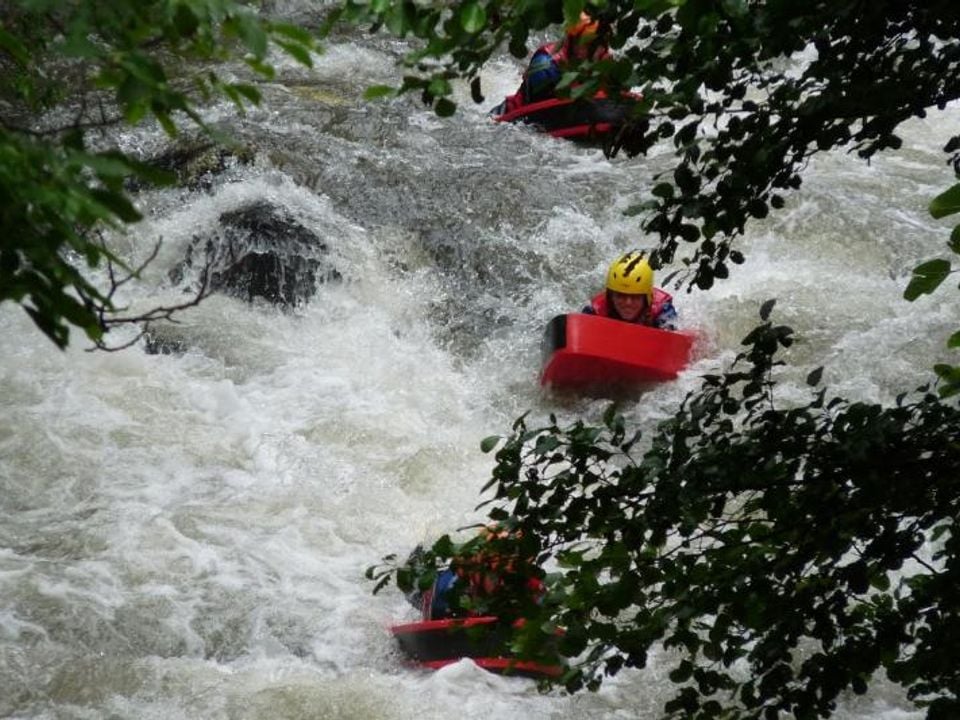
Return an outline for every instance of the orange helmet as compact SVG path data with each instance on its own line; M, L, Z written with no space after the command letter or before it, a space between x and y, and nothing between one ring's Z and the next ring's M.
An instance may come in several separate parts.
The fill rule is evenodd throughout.
M568 38L576 40L581 43L590 42L595 38L599 31L599 22L592 19L587 13L582 12L578 20L571 25L567 26L566 33Z

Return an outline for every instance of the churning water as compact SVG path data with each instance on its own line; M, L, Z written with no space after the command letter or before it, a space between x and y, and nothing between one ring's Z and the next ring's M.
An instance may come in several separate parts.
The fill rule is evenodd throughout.
M595 694L538 694L530 682L493 676L466 662L429 674L405 668L386 629L391 622L414 614L394 589L373 597L364 567L481 518L474 510L493 461L478 449L482 437L505 432L518 415L598 418L607 402L550 395L537 386L540 332L552 314L578 309L599 286L607 263L622 250L650 245L622 210L645 197L666 155L628 160L489 121L484 112L517 84L519 65L505 55L484 72L485 106L473 106L464 88L458 115L440 120L410 97L372 105L358 100L364 85L396 81L399 43L346 37L332 44L312 72L284 62L260 109L238 119L227 106L210 109L209 117L253 151L253 163L238 163L197 189L144 191L138 199L148 218L115 244L135 264L161 239L160 257L121 300L135 308L185 297L169 277L195 239L214 235L221 214L266 201L321 238L342 281L320 284L312 299L291 311L216 294L164 331L184 352L149 355L142 344L117 354L89 353L78 334L68 352L56 352L16 306L0 306L0 716L22 718L305 719L654 718L671 691L662 659L642 671L624 672ZM683 323L702 335L693 367L677 381L652 390L622 409L646 428L670 413L702 372L720 370L733 358L765 299L778 298L774 320L792 326L804 340L789 351L783 395L800 394L808 371L825 364L824 381L844 396L883 402L926 381L956 323L957 302L950 288L911 304L900 299L912 266L943 249L948 227L925 214L929 199L953 182L939 149L957 112L909 125L903 150L867 165L842 154L817 159L785 211L752 227L740 246L749 261L709 292L675 293ZM920 717L896 690L881 681L863 698L843 698L837 718L896 720ZM127 151L155 154L166 141L148 128L116 139Z

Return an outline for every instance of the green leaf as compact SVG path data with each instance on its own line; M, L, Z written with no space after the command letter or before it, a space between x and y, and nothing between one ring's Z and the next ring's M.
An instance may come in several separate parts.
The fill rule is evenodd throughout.
M125 157L116 153L102 153L98 154L82 154L75 157L84 165L90 168L99 178L122 178L130 175L132 169L130 164Z
M139 79L132 75L126 75L123 80L117 87L117 102L126 107L145 106L145 101L149 97L150 93L148 85ZM135 122L128 118L128 122Z
M958 183L936 197L930 203L929 208L930 214L935 218L941 218L960 211L960 183Z
M958 332L953 333L948 340L947 345L948 348L955 348L960 347L960 331L956 331Z
M128 72L132 78L136 78L148 88L153 88L167 82L167 75L162 65L153 58L139 54L125 55L119 64Z
M18 64L25 66L30 62L30 54L26 47L19 39L7 32L0 26L0 49L4 50L11 55Z
M656 209L659 205L660 202L653 200L646 201L628 206L622 213L624 216L631 217L636 216L644 212Z
M121 194L99 189L91 189L91 195L96 201L122 220L127 223L132 223L141 220L142 216L125 196Z
M944 382L938 388L938 393L941 398L946 398L951 397L960 393L960 368L943 365L938 365L934 368Z
M679 234L682 239L688 242L695 242L701 237L700 229L696 225L688 223L682 223L679 229ZM715 270L719 270L719 272L715 272L716 277L726 277L722 268L722 264L718 264Z
M960 254L960 225L953 227L948 245L951 251L956 254Z
M947 382L953 384L960 383L960 367L946 364L935 364L934 370L938 377Z
M277 39L276 44L284 50L289 55L306 67L313 67L313 61L309 49L301 44Z
M487 20L486 12L482 6L475 2L470 2L460 10L460 22L461 26L467 33L474 34L480 31L485 27Z
M285 23L275 23L270 25L271 32L284 36L305 47L312 47L314 42L313 37L310 32L301 26Z
M436 114L440 117L447 117L451 116L455 113L457 104L444 97L439 99L436 103L434 109Z
M481 81L480 76L473 77L470 82L471 96L472 100L477 104L484 102L484 97L481 90Z
M763 303L761 307L759 315L762 321L766 321L768 320L773 309L776 303L776 299L772 299Z
M744 17L748 12L748 8L745 0L723 0L723 8L728 14L734 17Z
M97 45L93 42L89 34L75 27L74 30L66 39L63 46L63 54L69 57L89 59L94 59L100 57L101 52Z
M256 72L267 79L273 79L276 73L275 68L271 65L255 57L244 58L244 62Z
M435 77L429 83L427 91L434 97L442 97L451 94L452 88L449 82L445 78L439 77Z
M176 5L174 13L173 22L174 26L181 37L186 38L192 37L197 31L200 25L198 17L186 3L181 2Z
M375 595L381 591L385 587L389 585L390 580L390 576L388 575L382 578L374 587L372 593Z
M951 271L951 263L943 259L934 259L921 264L914 268L912 277L902 296L907 300L912 301L922 294L931 294L944 281Z
M561 445L560 441L556 436L550 435L543 435L538 438L534 448L534 453L538 455L544 455L551 452Z
M480 444L480 448L483 453L488 453L492 450L498 445L502 438L499 436L488 436L482 440Z
M342 5L333 7L326 15L323 21L317 29L317 33L319 37L327 37L336 25L343 19L350 19L350 15L346 13L346 8Z
M125 102L123 109L124 118L129 125L137 125L146 115L149 109L147 103L142 101Z
M520 59L525 58L527 54L526 41L528 37L526 33L515 32L511 37L508 47L510 54L514 57Z
M133 174L150 183L159 186L168 186L173 184L177 181L177 176L176 172L158 167L130 158L124 158L127 164Z
M258 19L252 15L245 14L234 17L234 27L238 35L244 43L249 51L257 58L262 58L266 55L268 46L268 36Z
M806 381L807 385L811 386L815 386L819 384L823 373L824 368L822 366L817 368L807 375Z
M666 199L672 198L674 194L674 188L672 184L667 182L663 182L654 186L651 192L652 195Z
M399 37L404 37L410 29L411 23L405 8L405 2L397 2L389 8L386 14L385 21L388 28L393 34Z
M882 592L890 590L891 584L889 576L886 572L880 570L873 573L870 578L870 586Z
M227 86L238 95L241 95L255 105L259 105L261 99L259 90L252 85L248 85L245 83L233 83Z
M445 534L438 539L432 546L432 550L435 555L439 557L451 557L453 553L454 544L449 535Z
M676 684L682 683L690 679L693 673L693 664L687 660L683 660L678 666L669 673L669 677L670 681Z
M169 114L170 113L154 109L154 115L162 127L169 137L173 138L178 135L178 129Z

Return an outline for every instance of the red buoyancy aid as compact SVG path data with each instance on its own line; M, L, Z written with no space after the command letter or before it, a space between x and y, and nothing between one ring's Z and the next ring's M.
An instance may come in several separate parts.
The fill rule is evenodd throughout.
M651 305L644 310L640 317L642 324L648 325L652 325L661 312L665 304L672 301L672 296L668 293L658 288L653 288L653 299ZM603 290L592 299L590 304L595 314L605 317L610 317L610 308L607 301L607 290Z

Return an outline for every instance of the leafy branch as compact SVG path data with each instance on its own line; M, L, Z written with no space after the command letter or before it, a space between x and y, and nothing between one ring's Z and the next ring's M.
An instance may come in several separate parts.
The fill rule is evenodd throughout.
M120 229L142 219L127 191L130 177L155 185L171 184L173 177L118 151L91 152L86 134L123 121L133 126L152 117L173 138L185 118L213 136L202 117L198 105L220 94L230 99L240 112L261 100L259 90L253 84L223 80L217 73L215 64L237 56L260 78L272 78L276 71L266 60L272 45L309 67L319 46L309 30L260 18L247 3L230 0L150 0L134 3L100 3L88 0L68 4L13 0L0 9L0 185L0 300L18 303L58 348L67 346L71 327L81 329L98 349L107 347L102 334L117 324L167 319L180 307L159 307L134 319L117 317L112 303L117 287L138 274L135 269L121 282L114 272L125 265L94 238L103 229ZM83 267L96 268L107 262L111 287L101 290L87 277ZM72 120L62 124L36 122L53 108L72 108ZM201 301L202 294L182 307ZM189 70L203 63L203 71Z
M191 298L181 303L164 306L156 306L137 315L119 316L126 309L117 307L113 301L116 292L125 284L136 278L154 261L161 247L161 241L158 241L146 259L137 267L120 277L113 262L108 260L107 270L109 279L109 289L104 293L103 300L92 298L84 298L86 304L94 309L105 332L113 327L133 324L141 326L138 335L119 345L109 345L101 335L89 350L99 350L114 352L126 349L134 345L150 332L150 323L162 320L177 324L176 314L196 306L211 293L209 282L213 261L209 256L199 273L199 285Z
M911 278L903 294L904 299L912 302L924 294L931 294L952 274L957 273L948 259L936 258L921 263L913 269ZM960 182L933 198L928 210L934 218L940 219L960 212ZM940 380L938 391L942 397L950 397L960 392L960 366L939 363L934 366L934 370ZM947 246L953 254L960 254L960 224L953 228ZM945 151L955 153L954 160L955 166L960 156L957 151L960 146L960 136L956 136L946 145ZM947 347L953 349L960 347L960 331L956 331L947 339Z

